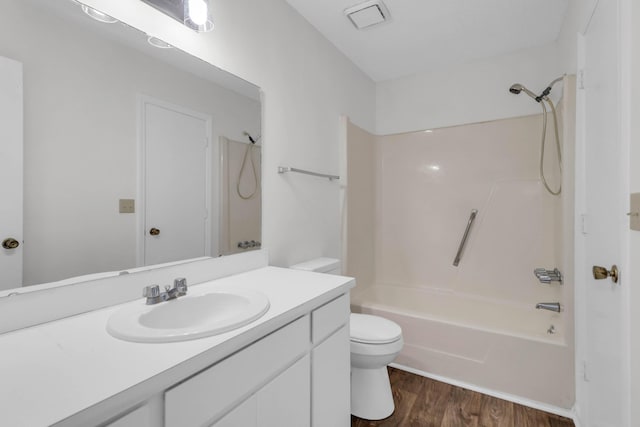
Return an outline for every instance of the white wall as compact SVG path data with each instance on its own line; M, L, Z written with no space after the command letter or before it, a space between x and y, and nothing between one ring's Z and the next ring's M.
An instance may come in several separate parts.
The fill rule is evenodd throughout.
M340 234L339 183L295 174L279 175L276 168L280 165L338 174L339 115L347 114L355 124L371 131L374 127L375 84L282 0L241 0L212 2L216 30L207 34L195 34L137 0L86 0L88 4L196 55L260 86L264 92L263 139L264 148L263 169L263 243L270 253L270 264L284 266L322 255L340 257Z
M573 70L564 69L560 62L558 45L554 43L546 46L524 50L508 55L473 62L430 72L378 83L376 103L376 134L384 135L487 121L541 113L541 107L525 94L513 95L508 90L513 83L520 83L536 93L541 92L553 79ZM558 93L559 85L554 93Z

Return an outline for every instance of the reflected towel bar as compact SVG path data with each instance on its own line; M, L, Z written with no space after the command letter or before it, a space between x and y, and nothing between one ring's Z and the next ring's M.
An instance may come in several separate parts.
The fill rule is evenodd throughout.
M335 179L338 180L340 179L340 176L327 174L318 173L304 170L290 167L284 167L280 166L279 168L278 166L278 173L295 172L310 175L324 178L328 178L330 181Z
M453 262L453 266L458 266L469 234L470 230L478 212L476 209L472 209L464 234L461 241L455 258Z

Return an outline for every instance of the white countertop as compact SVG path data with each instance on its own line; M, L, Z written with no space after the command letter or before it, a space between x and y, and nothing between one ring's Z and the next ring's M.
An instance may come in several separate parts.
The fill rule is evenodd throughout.
M193 286L194 291L222 287L237 286L262 292L270 299L270 310L261 318L246 326L223 334L190 341L167 343L137 343L118 340L107 333L106 326L109 316L124 304L0 335L0 424L13 427L24 426L32 427L52 425L82 411L87 417L109 411L109 402L143 399L151 393L158 392L212 364L319 306L344 293L354 286L354 279L273 267L267 267ZM141 282L140 289L149 284ZM117 395L117 399L105 400Z

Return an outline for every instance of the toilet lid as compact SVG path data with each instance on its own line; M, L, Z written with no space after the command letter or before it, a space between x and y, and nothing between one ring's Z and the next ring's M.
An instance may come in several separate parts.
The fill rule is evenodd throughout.
M402 332L400 326L389 320L378 316L352 313L350 317L350 340L356 342L374 344L380 344L394 342L400 338Z

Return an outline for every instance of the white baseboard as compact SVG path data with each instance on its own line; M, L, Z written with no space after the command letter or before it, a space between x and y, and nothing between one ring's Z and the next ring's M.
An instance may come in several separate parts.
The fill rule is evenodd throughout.
M484 394L542 411L572 419L576 427L580 427L575 412L571 409L567 409L544 403L528 399L518 396L506 393L488 389L464 382L433 374L392 362L389 366L418 375L438 381Z

